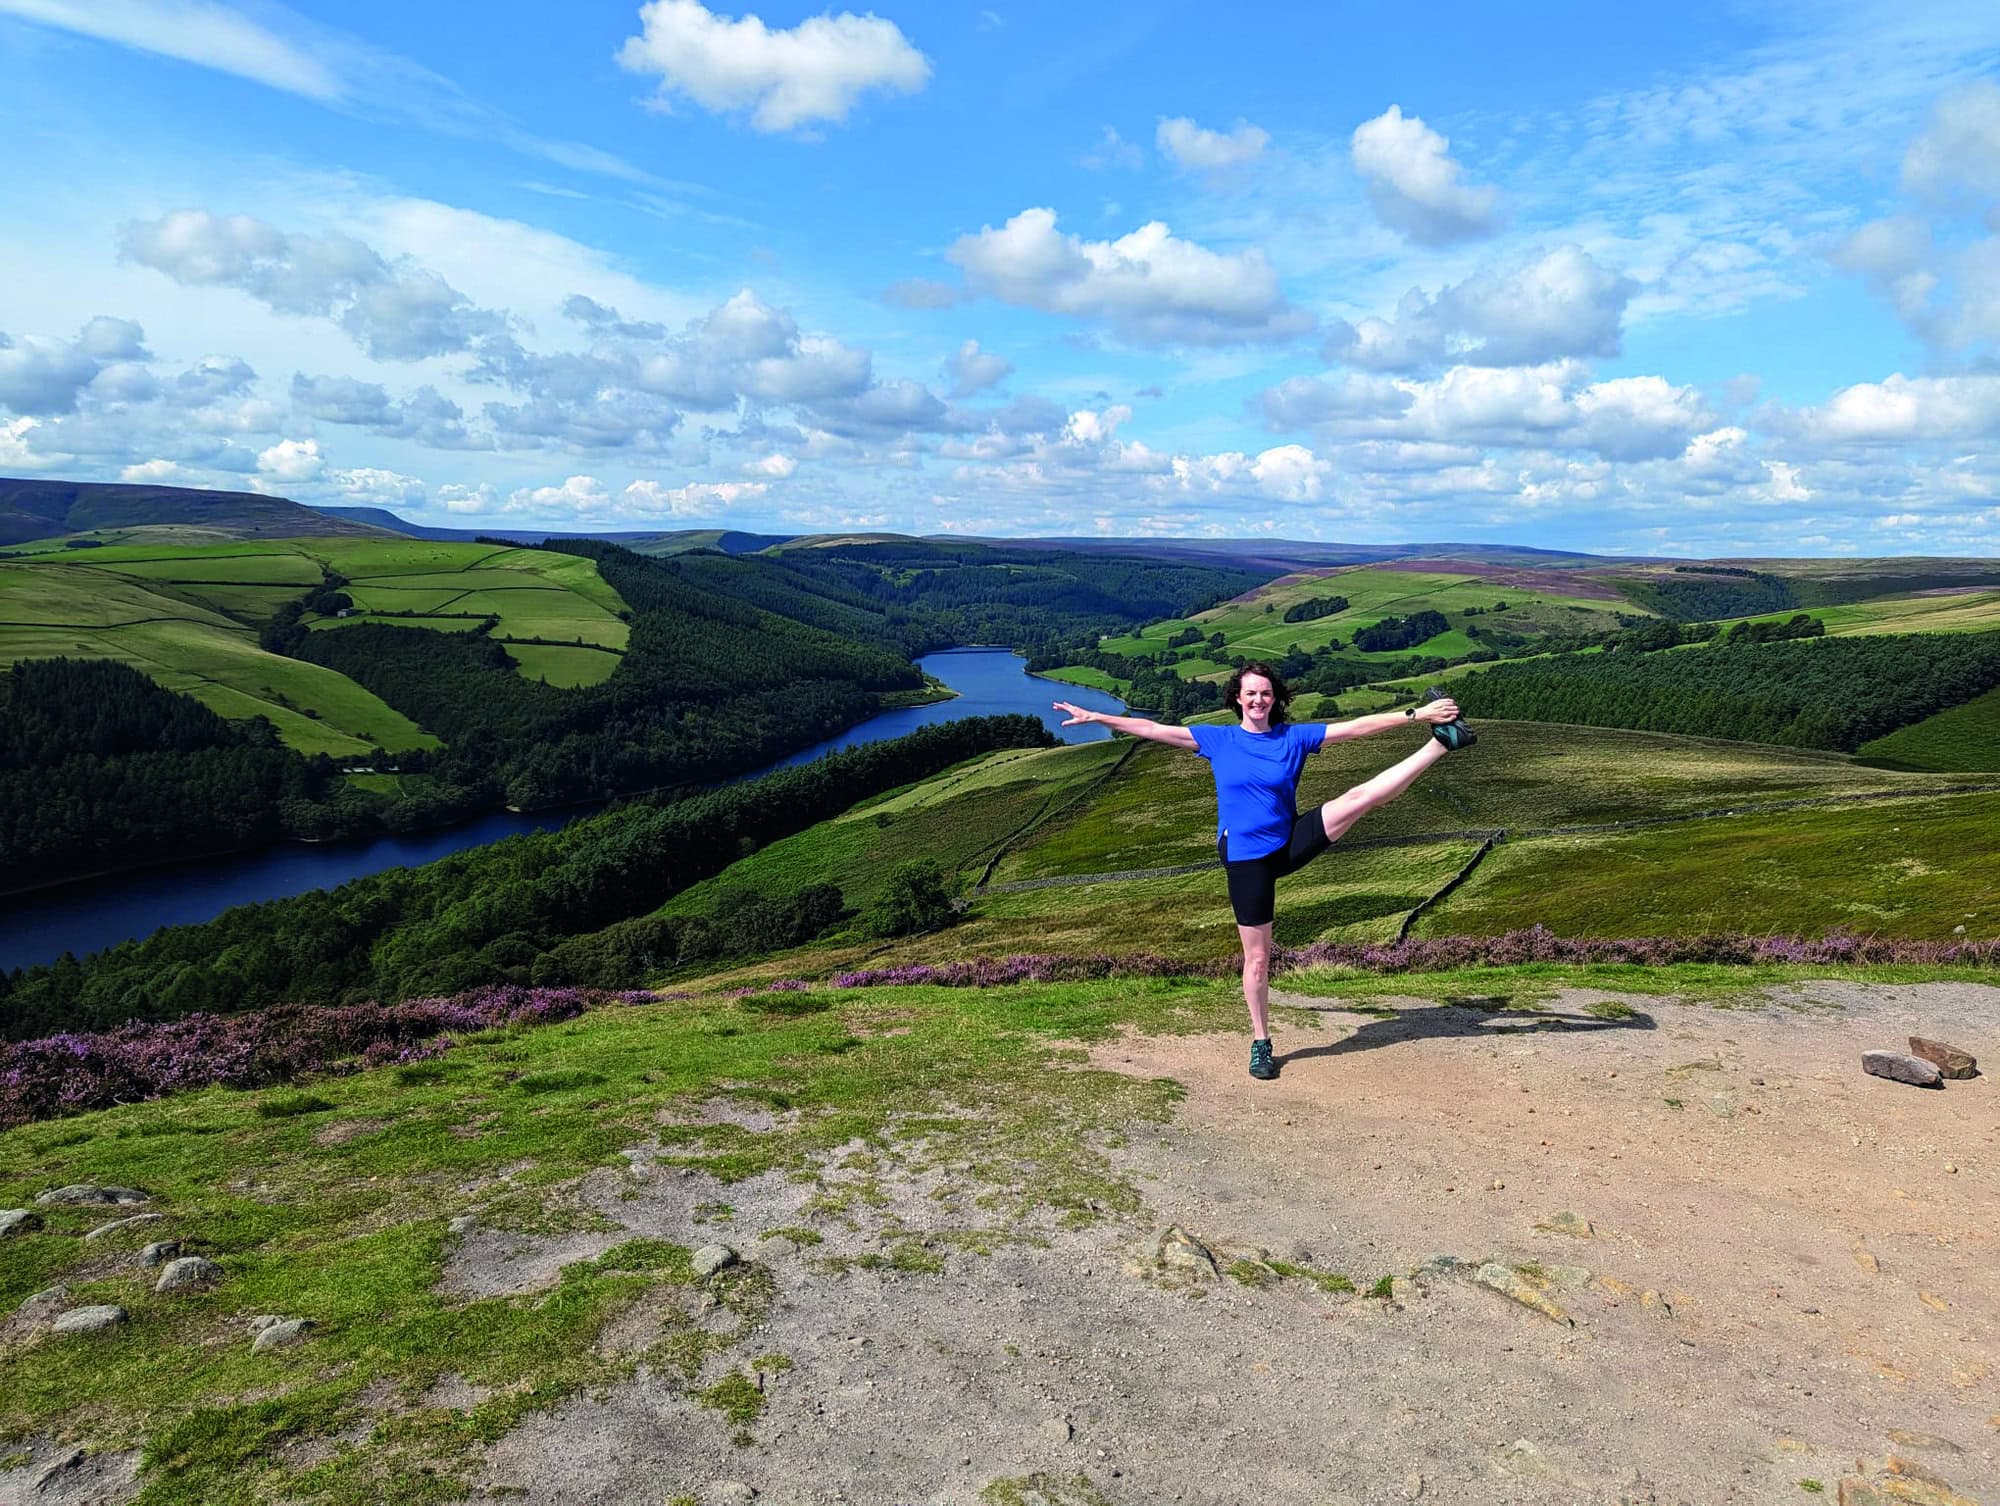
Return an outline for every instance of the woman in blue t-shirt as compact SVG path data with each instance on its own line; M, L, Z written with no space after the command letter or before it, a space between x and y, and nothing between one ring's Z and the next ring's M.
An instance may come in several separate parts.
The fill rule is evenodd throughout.
M1331 723L1287 724L1288 688L1269 664L1251 663L1236 671L1227 683L1224 700L1240 712L1239 725L1172 726L1143 718L1105 714L1060 701L1053 705L1068 715L1063 726L1097 722L1117 731L1196 752L1210 761L1218 796L1218 855L1224 866L1243 953L1242 982L1253 1030L1250 1075L1264 1081L1278 1076L1268 1031L1268 982L1276 881L1306 864L1347 832L1362 815L1400 796L1441 756L1477 740L1453 701L1432 690L1419 706ZM1305 758L1328 743L1356 739L1414 723L1426 724L1430 734L1422 747L1383 772L1306 813L1295 813L1295 795Z

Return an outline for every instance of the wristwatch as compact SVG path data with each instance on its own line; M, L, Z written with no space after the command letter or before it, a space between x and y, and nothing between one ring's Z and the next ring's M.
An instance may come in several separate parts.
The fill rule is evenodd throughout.
M1416 714L1416 706L1405 708L1404 715L1406 719L1414 719Z

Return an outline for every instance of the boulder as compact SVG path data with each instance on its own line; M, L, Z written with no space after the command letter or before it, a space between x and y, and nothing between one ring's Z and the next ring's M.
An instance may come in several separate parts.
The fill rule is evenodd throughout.
M1909 1041L1910 1054L1937 1066L1942 1076L1949 1079L1968 1079L1977 1076L1977 1060L1972 1054L1950 1044L1918 1036L1910 1036Z
M95 1184L72 1184L47 1191L38 1196L37 1203L43 1206L97 1206L135 1204L150 1201L150 1195L138 1189L119 1186L102 1186Z
M1862 1053L1862 1065L1865 1073L1887 1079L1921 1087L1942 1087L1942 1073L1936 1064L1915 1056L1887 1050L1872 1050Z
M144 1269L158 1267L179 1256L181 1252L181 1243L177 1240L166 1240L149 1243L140 1251L139 1262Z
M720 1244L711 1244L696 1250L691 1257L691 1265L697 1277L706 1278L737 1263L739 1258L736 1252L728 1246Z
M1178 1226L1168 1226L1155 1237L1153 1252L1154 1263L1161 1269L1202 1280L1213 1280L1220 1276L1214 1255L1205 1244Z
M51 1325L51 1332L60 1335L99 1332L114 1328L127 1322L130 1316L123 1307L108 1304L74 1308L60 1314Z
M27 1209L0 1210L0 1238L9 1238L40 1230L45 1226L41 1216Z
M158 1293L165 1293L210 1285L220 1280L224 1274L220 1265L200 1257L182 1256L169 1261L163 1269L154 1289Z
M258 1331L252 1345L252 1354L262 1354L293 1345L301 1341L314 1326L312 1319L282 1319L269 1324Z
M20 1303L14 1314L16 1321L38 1326L49 1323L64 1310L69 1294L66 1286L58 1285L31 1294Z

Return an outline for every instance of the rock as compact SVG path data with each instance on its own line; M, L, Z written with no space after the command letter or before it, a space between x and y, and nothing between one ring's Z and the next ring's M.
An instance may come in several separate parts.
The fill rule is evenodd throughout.
M1492 1459L1494 1466L1503 1473L1522 1479L1534 1479L1566 1483L1569 1476L1535 1444L1530 1440L1523 1438L1495 1450Z
M1413 1501L1418 1499L1423 1495L1426 1483L1423 1475L1416 1471L1410 1471L1405 1476L1402 1489L1403 1499Z
M1853 1257L1858 1267L1867 1274L1878 1274L1881 1268L1878 1257L1863 1247L1856 1247L1853 1253Z
M55 1457L38 1473L31 1487L31 1494L42 1494L58 1483L58 1477L82 1464L87 1456L83 1448L74 1447L66 1452Z
M158 1293L165 1293L208 1285L220 1280L224 1274L222 1268L213 1262L200 1257L182 1256L169 1261L163 1269L154 1289Z
M15 1320L34 1325L47 1324L64 1309L69 1294L66 1286L58 1285L31 1294L20 1303L15 1312Z
M1551 1216L1535 1226L1541 1232L1559 1233L1582 1239L1594 1238L1594 1227L1589 1220L1575 1213L1565 1211Z
M139 1258L141 1266L147 1268L157 1267L179 1256L181 1252L181 1245L179 1240L168 1240L149 1243L142 1248Z
M1952 1454L1963 1454L1962 1448L1949 1440L1931 1434L1891 1428L1885 1435L1893 1442L1908 1448L1946 1452Z
M757 1490L744 1482L732 1480L710 1482L703 1492L703 1506L746 1506L757 1498Z
M247 1320L246 1328L253 1336L285 1320L280 1315L265 1314L254 1316Z
M1066 1443L1072 1438L1072 1427L1067 1419L1060 1417L1050 1417L1043 1420L1040 1426L1040 1432L1047 1441L1054 1443Z
M1892 1502L1878 1491L1867 1481L1860 1477L1848 1476L1839 1481L1837 1498L1838 1506L1893 1506Z
M40 1230L46 1225L41 1216L27 1209L8 1209L0 1212L0 1238L14 1237Z
M44 1192L37 1197L37 1203L44 1206L90 1206L136 1204L150 1201L150 1195L135 1188L90 1184L73 1184Z
M1642 1309L1660 1316L1672 1317L1672 1306L1668 1299L1655 1289L1646 1289L1640 1293L1640 1304Z
M1864 1072L1891 1080L1922 1087L1942 1087L1942 1074L1935 1064L1918 1057L1892 1051L1870 1050L1861 1054Z
M1564 1326L1573 1326L1574 1320L1560 1307L1514 1270L1497 1262L1489 1262L1480 1266L1474 1277L1475 1283Z
M1568 1290L1579 1288L1589 1283L1593 1274L1586 1268L1580 1266L1559 1264L1546 1267L1545 1274L1549 1282L1558 1288Z
M100 1225L87 1232L84 1237L86 1241L93 1241L129 1228L164 1221L165 1215L155 1212L149 1212L111 1221Z
M87 1306L68 1310L56 1318L51 1326L53 1333L61 1335L98 1332L116 1327L128 1321L130 1315L120 1306L106 1304Z
M477 1220L475 1216L467 1214L454 1217L448 1222L448 1233L457 1236L462 1236L474 1230L477 1226Z
M1198 1280L1219 1280L1219 1271L1213 1254L1207 1246L1178 1226L1168 1226L1156 1236L1152 1252L1154 1264L1161 1269Z
M696 1250L691 1257L691 1265L697 1277L705 1278L738 1263L739 1258L736 1252L726 1245L712 1244Z
M1951 1079L1968 1079L1977 1075L1977 1062L1975 1057L1962 1049L1946 1043L1912 1035L1909 1039L1910 1054L1937 1066L1942 1076Z
M276 1321L263 1328L257 1333L252 1346L252 1354L263 1354L299 1343L314 1326L313 1320L300 1318Z

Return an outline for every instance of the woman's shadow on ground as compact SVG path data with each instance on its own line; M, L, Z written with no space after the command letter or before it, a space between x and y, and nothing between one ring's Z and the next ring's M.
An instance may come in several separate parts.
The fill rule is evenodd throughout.
M1655 1030L1655 1018L1637 1010L1607 1016L1570 1014L1512 1009L1504 996L1454 996L1432 1004L1382 1014L1333 1001L1283 1000L1274 995L1271 1002L1277 1007L1370 1014L1370 1018L1342 1040L1299 1048L1276 1057L1281 1065L1314 1058L1365 1051L1417 1040L1472 1037L1499 1039L1538 1034L1579 1033L1612 1030Z

